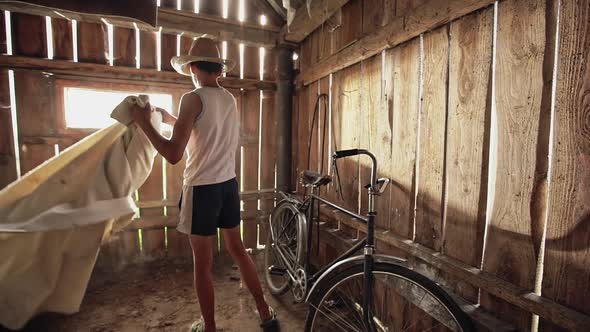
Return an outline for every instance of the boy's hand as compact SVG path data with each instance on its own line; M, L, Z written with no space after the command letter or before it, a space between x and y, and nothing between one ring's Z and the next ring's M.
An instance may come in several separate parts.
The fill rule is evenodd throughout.
M150 104L148 104L144 107L143 108L135 104L133 104L130 110L132 119L139 125L141 126L147 123L149 123L151 115L153 108Z

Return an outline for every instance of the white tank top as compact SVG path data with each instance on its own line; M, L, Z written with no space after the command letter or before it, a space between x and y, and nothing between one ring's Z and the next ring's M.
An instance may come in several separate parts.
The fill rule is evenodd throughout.
M184 186L193 186L220 183L236 177L235 168L235 160L239 137L239 116L237 110L236 101L232 94L223 88L207 87L202 87L191 92L199 95L202 103L202 110L194 123L186 149L187 159L184 174Z

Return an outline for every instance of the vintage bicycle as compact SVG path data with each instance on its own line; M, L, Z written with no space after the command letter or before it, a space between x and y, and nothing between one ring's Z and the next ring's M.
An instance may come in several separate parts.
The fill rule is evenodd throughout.
M360 149L336 151L332 157L334 168L338 159L360 155L369 156L372 162L370 183L365 187L368 191L368 212L364 217L335 204L320 196L319 188L332 182L332 177L309 171L302 172L301 180L305 187L311 188L311 193L303 198L280 191L281 200L277 204L270 217L269 228L264 255L265 279L271 293L276 296L286 293L290 289L296 302L308 302L309 308L305 323L305 331L368 331L373 332L396 331L473 331L473 325L469 317L445 291L433 281L409 268L405 259L375 253L374 227L377 216L375 209L375 199L388 185L389 179L377 179L377 161L374 155L368 151ZM360 241L329 264L315 272L311 262L312 236L314 217L314 208L322 203L368 226L366 237Z

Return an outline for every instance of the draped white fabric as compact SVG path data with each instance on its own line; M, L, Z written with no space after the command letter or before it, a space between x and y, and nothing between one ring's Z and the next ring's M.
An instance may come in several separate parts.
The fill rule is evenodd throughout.
M101 244L112 232L124 228L137 210L131 196L143 183L150 173L157 153L143 132L133 124L128 127L118 123L93 134L77 143L33 170L0 192L0 324L12 329L22 328L36 313L47 311L65 313L73 313L78 311ZM159 113L152 113L152 123L158 131L162 120ZM129 103L123 100L117 111L125 113Z

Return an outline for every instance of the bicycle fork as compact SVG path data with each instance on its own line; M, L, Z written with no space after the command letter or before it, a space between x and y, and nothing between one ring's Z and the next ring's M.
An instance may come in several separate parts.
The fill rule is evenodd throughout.
M368 228L367 237L367 242L364 248L364 280L363 309L363 319L366 327L369 332L374 332L376 331L371 304L373 303L373 279L374 261L373 257L374 251L374 240L373 233L374 221L376 213L374 212L369 212L367 223Z

